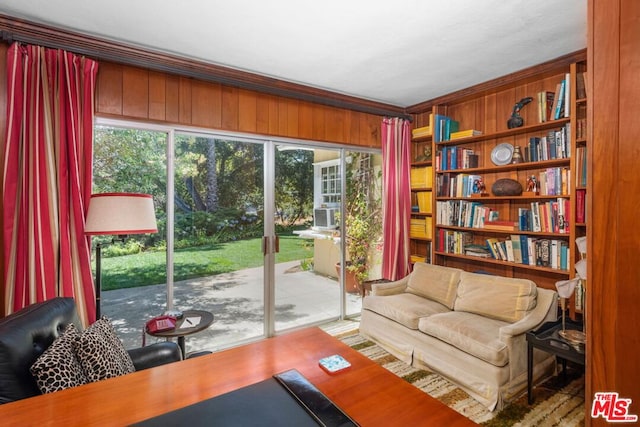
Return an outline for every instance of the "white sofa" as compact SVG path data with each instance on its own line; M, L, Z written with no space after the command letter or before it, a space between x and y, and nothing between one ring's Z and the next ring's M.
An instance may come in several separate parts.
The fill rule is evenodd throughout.
M397 282L373 284L371 293L363 301L360 331L362 335L374 341L407 364L437 372L454 382L491 410L502 408L504 404L527 389L527 347L525 333L548 321L557 320L557 295L555 291L536 287L535 283L529 280L466 272L462 270L417 262L411 275ZM555 358L547 353L534 349L534 381L553 373L556 368Z

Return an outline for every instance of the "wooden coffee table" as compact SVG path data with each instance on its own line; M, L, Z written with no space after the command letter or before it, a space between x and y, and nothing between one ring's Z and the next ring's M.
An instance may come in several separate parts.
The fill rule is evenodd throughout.
M0 406L0 417L5 425L28 425L44 419L50 425L126 425L150 418L265 380L275 374L292 369L296 369L347 414L362 426L406 426L410 425L459 426L476 425L468 419L401 379L346 345L317 328L308 328L243 346L204 356L136 372L128 375L11 403ZM322 370L318 365L319 358L339 353L353 365L347 370L331 375Z

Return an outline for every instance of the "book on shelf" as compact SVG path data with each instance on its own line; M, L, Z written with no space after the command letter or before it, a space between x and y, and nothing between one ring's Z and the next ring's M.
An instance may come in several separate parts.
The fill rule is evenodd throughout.
M518 228L518 223L513 221L501 220L496 220L492 221L485 221L483 228L487 230L502 231L516 231Z
M552 116L553 108L553 104L555 97L555 93L552 91L542 91L537 93L538 109L539 122L545 122L549 120Z
M462 130L450 133L450 140L454 140L469 137L482 135L482 131L473 129L465 129L467 130Z
M414 138L418 138L424 136L431 136L434 127L433 126L433 114L429 114L429 125L416 128L412 129L412 137Z
M424 238L428 239L432 238L432 218L428 217L426 218L412 218L410 221L410 238Z
M586 222L586 212L585 208L586 204L586 189L577 189L576 192L576 206L575 221L582 224Z
M581 99L586 99L587 95L586 96L586 91L585 72L577 72L576 75L576 99L580 100Z
M411 188L431 188L433 181L432 182L433 171L432 166L425 166L421 167L412 167L410 173L410 184Z
M489 245L484 246L475 244L469 244L464 247L464 254L469 256L473 256L483 258L490 258L492 255L488 246Z
M570 77L571 79L570 73L566 73L565 76L564 83L565 81L564 100L564 109L563 113L565 118L569 118L570 116L571 110L570 106L571 104L571 100L570 87L571 89L570 81Z
M432 213L432 193L426 191L416 192L416 197L418 205L418 212L423 213Z

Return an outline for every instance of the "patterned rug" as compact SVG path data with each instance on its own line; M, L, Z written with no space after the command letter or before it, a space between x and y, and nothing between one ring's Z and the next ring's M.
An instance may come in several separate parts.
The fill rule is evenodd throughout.
M325 330L372 360L475 422L484 426L560 426L564 427L584 425L584 376L580 369L569 367L566 378L555 376L534 388L535 400L534 404L528 405L526 392L506 406L503 410L491 412L461 389L438 374L426 370L414 368L402 362L387 352L375 343L364 338L348 325L343 325L325 329Z

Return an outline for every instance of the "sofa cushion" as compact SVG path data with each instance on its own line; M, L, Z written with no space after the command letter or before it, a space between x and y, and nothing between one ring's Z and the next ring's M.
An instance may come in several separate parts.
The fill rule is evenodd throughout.
M448 308L441 304L410 293L403 293L394 295L382 296L369 295L363 299L363 309L369 310L403 325L408 328L415 330L418 328L418 322L420 318L431 315L450 311Z
M453 311L446 313L438 314L420 319L419 324L419 330L431 336L441 340L473 356L499 367L505 366L509 362L507 345L499 340L499 333L500 327L507 325L507 322L493 319L470 313Z
M432 300L440 303L453 310L457 287L462 270L423 263L415 263L407 285L406 292L425 297Z
M93 382L126 374L136 371L131 358L116 335L109 320L103 316L83 332L75 344L75 352L88 380Z
M454 309L458 311L463 311L477 314L512 323L522 319L536 306L537 290L535 283L529 280L463 272L460 277Z
M73 347L79 338L79 333L73 324L69 324L64 331L38 358L34 364L30 367L30 371L35 378L38 386L42 393L49 393L84 384L88 382L80 364L75 355Z

